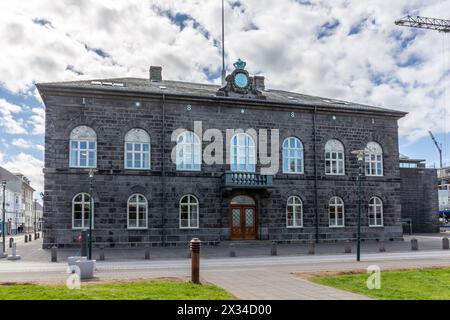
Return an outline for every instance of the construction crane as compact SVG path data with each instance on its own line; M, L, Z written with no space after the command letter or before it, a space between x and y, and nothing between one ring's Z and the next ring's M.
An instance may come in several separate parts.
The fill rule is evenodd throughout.
M429 133L431 137L431 138L436 146L439 152L440 158L440 169L444 168L443 167L442 158L442 145L438 143L438 142L431 131L429 131Z
M438 32L450 33L450 20L438 19L434 18L422 17L418 16L414 17L409 15L396 21L395 20L395 24L401 26L415 28L419 28L440 31Z

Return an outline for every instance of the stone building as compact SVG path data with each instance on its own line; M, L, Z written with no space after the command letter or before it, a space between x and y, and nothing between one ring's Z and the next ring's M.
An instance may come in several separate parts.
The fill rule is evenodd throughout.
M81 229L89 227L90 203L94 212L93 231L95 243L113 246L149 243L156 245L184 245L193 237L199 237L204 243L213 244L228 240L275 240L284 242L316 240L321 241L335 241L355 238L357 230L358 192L356 180L360 166L352 151L366 148L368 153L365 159L362 194L362 234L365 239L402 239L398 137L398 121L405 113L382 108L266 88L263 76L249 76L243 61L238 61L223 86L163 80L161 67L151 67L149 79L124 78L69 82L43 83L37 85L46 107L44 226L44 246L56 245L63 246L74 245ZM279 171L266 173L267 164L260 161L261 143L266 128L268 139L279 143L279 147L270 155L279 160ZM202 162L202 153L209 150L212 139L208 128L224 135L223 146L211 154L226 156L229 160L222 164ZM89 195L89 169L95 169L93 199ZM228 129L240 129L244 131L226 135ZM201 130L195 124L201 123Z
M437 169L426 168L425 164L425 160L413 159L404 156L400 156L400 163L401 189L401 198L402 218L409 226L407 231L415 233L430 233L439 232L438 185Z

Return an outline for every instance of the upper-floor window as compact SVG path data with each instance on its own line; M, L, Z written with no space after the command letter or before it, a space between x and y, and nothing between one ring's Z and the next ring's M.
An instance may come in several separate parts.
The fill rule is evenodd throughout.
M177 139L177 145L176 149L177 153L176 160L176 164L177 170L182 170L199 171L201 168L201 156L202 158L201 142L198 136L194 133L190 131L185 131L179 135Z
M80 229L89 227L89 221L91 201L90 195L86 193L80 193L75 196L72 201L72 225L73 229ZM94 208L92 208L93 213ZM93 227L93 220L92 225Z
M283 145L283 173L299 174L303 174L303 144L298 138L294 137L289 137L284 140Z
M238 172L255 172L256 168L256 145L253 139L249 134L245 133L238 133L232 137L231 142L231 158L230 156L231 164L231 170Z
M339 197L332 197L329 202L329 226L332 227L344 227L344 204L343 200Z
M195 196L191 195L186 195L181 198L179 210L180 210L180 228L199 228L199 204L198 200Z
M301 199L297 196L292 196L288 198L287 203L286 211L287 227L290 228L299 228L303 226L303 204Z
M131 130L126 134L125 139L125 169L150 169L150 157L151 153L150 148L150 137L145 130L136 128Z
M79 126L72 130L70 137L70 167L79 168L95 168L97 164L97 136L94 130L86 126Z
M369 202L369 226L372 227L382 227L384 222L383 221L383 203L381 199L377 197L372 197Z
M344 175L345 173L344 147L342 143L336 139L332 139L327 142L325 146L325 173L328 175Z
M143 195L139 194L133 194L128 200L127 210L128 212L128 228L133 229L138 229L147 228L148 204L147 199Z
M366 151L367 151L365 159L365 172L366 176L383 176L383 151L381 147L378 143L374 142L370 142L367 144Z

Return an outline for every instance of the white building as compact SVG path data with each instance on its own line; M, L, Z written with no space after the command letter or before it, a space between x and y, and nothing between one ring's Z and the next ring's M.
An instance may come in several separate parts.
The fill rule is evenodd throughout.
M25 223L24 215L24 211L22 191L22 185L23 183L21 179L4 168L0 167L0 181L6 180L5 197L5 228L9 234L17 234L19 226ZM3 205L3 191L1 188L0 193L0 224L3 225L2 217L2 213L1 209Z

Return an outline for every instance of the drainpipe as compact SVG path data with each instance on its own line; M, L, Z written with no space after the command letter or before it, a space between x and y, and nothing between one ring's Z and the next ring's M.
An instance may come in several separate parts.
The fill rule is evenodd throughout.
M317 107L314 107L313 120L313 138L314 160L314 180L315 202L315 240L317 244L319 241L319 223L318 202L318 180L317 159L317 151L316 153L317 147L316 148L317 140L317 136L316 119Z
M165 174L166 176L165 169L165 132L166 128L165 119L165 95L163 92L162 99L162 135L161 133L162 139L162 168L161 183L163 199L163 208L161 216L161 240L163 247L165 244L165 224L164 219L167 211L165 185Z

